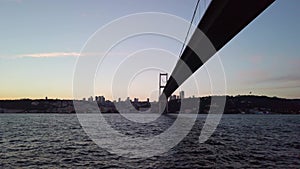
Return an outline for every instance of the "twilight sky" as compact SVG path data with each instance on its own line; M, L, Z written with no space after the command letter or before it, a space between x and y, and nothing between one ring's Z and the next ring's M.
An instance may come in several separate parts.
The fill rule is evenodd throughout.
M47 96L51 98L72 98L72 80L77 57L87 40L101 27L118 18L131 14L143 12L160 12L175 15L190 21L197 0L153 0L149 1L143 0L104 0L84 1L76 0L72 1L60 0L47 1L31 0L0 0L0 85L0 99L35 98L43 98ZM300 75L299 71L300 63L300 36L299 32L300 28L300 0L276 0L273 4L233 39L218 53L225 70L228 95L249 94L250 90L253 94L294 98L300 98ZM178 55L181 45L173 40L163 37L146 35L127 40L121 45L116 47L108 56L107 63L101 68L105 70L105 75L95 75L95 91L97 95L106 95L109 99L113 98L106 79L114 75L110 65L116 64L118 60L122 60L129 54L138 50L150 48L160 48L168 51L174 55ZM128 88L128 96L144 99L148 97L155 100L157 91L157 72L146 72L145 74L136 78ZM201 78L199 93L195 92L194 87L187 85L182 87L187 96L210 95L208 75L203 67L194 75ZM167 71L171 71L172 66L177 62L173 55L173 60L164 62ZM148 62L147 56L154 53L140 53L140 57L144 56L145 60L137 59L139 63ZM207 67L214 66L213 59L207 63ZM161 57L172 57L167 54L162 52ZM196 23L199 19L199 15L196 15Z

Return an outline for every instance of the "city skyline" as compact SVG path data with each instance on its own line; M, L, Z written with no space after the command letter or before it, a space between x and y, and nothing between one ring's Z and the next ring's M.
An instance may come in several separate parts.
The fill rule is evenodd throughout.
M31 0L15 1L6 0L0 2L0 17L2 21L0 36L0 74L1 80L0 99L39 98L51 98L72 99L72 81L76 58L80 55L80 51L90 36L101 27L117 18L136 13L147 12L158 12L167 13L181 17L190 21L196 1L183 2L179 0L175 1L161 1L141 2L136 0L130 1L115 1L119 5L114 5L109 1L94 1L90 3L75 1L71 3L64 1L59 3L51 2L42 2ZM250 24L222 49L218 53L223 64L227 83L227 95L248 94L274 96L289 98L300 98L300 76L298 72L300 65L299 50L298 46L300 25L296 20L299 15L300 2L296 0L287 1L283 0L278 0ZM109 62L113 65L116 60L121 60L127 55L137 50L148 48L159 48L166 49L176 56L180 52L181 44L166 38L149 35L128 40L121 46L112 51ZM128 97L138 97L143 100L157 98L158 86L158 79L157 72L147 72L145 77L140 75L129 89ZM203 81L199 82L200 86L200 94L196 94L194 89L187 85L179 89L186 91L186 97L197 96L197 97L210 95L209 88L210 87L207 73L203 67L196 72L195 76L200 76ZM114 100L105 79L95 79L95 93L101 93L110 100ZM111 78L112 72L111 68L106 68L105 78ZM214 58L205 65L213 68ZM177 59L173 62L169 62L163 65L172 67ZM149 61L145 59L138 63ZM147 57L149 53L142 54Z

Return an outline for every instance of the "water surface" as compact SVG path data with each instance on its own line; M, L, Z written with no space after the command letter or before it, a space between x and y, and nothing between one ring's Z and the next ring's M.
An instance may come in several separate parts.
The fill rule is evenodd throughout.
M0 145L0 168L16 168L20 167L41 168L55 168L59 167L76 168L149 168L222 168L226 167L231 168L300 168L300 115L223 115L222 119L217 129L211 138L205 144L199 144L198 140L201 129L206 116L200 114L192 130L185 139L176 146L166 153L146 159L134 159L122 157L108 152L95 144L83 130L75 114L0 114L0 134L1 138ZM143 125L139 125L125 120L116 114L105 114L107 120L114 128L127 135L143 137L150 137L161 133L173 123L175 116L164 116L160 121Z

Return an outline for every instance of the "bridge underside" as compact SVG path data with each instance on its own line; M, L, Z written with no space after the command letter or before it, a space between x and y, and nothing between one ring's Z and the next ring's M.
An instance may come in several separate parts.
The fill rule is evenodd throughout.
M197 27L207 36L216 50L217 51L221 49L225 45L244 28L262 12L270 5L276 0L212 0L211 4L206 11L199 24ZM205 61L201 61L194 51L188 45L185 49L180 58L190 69L193 73L199 69L203 65ZM167 98L191 75L183 75L184 80L179 82L179 84L175 81L173 77L182 76L180 74L182 63L178 61L164 89L163 93ZM212 57L215 53L210 53L210 56L205 56L208 58ZM189 44L190 44L194 37L196 38L194 33ZM198 43L199 48L201 48L201 40Z

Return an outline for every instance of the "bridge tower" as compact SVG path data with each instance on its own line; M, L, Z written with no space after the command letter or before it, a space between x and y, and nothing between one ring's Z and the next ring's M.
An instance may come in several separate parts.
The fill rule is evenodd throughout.
M162 92L166 86L168 79L168 73L160 73L159 76L159 93L158 97L159 107L159 112L161 112L165 110L167 113L168 111L168 98L163 98L162 96ZM166 107L163 106L165 105Z
M159 76L159 98L160 96L161 95L163 90L161 89L163 89L167 86L166 85L168 78L168 73L160 73Z

